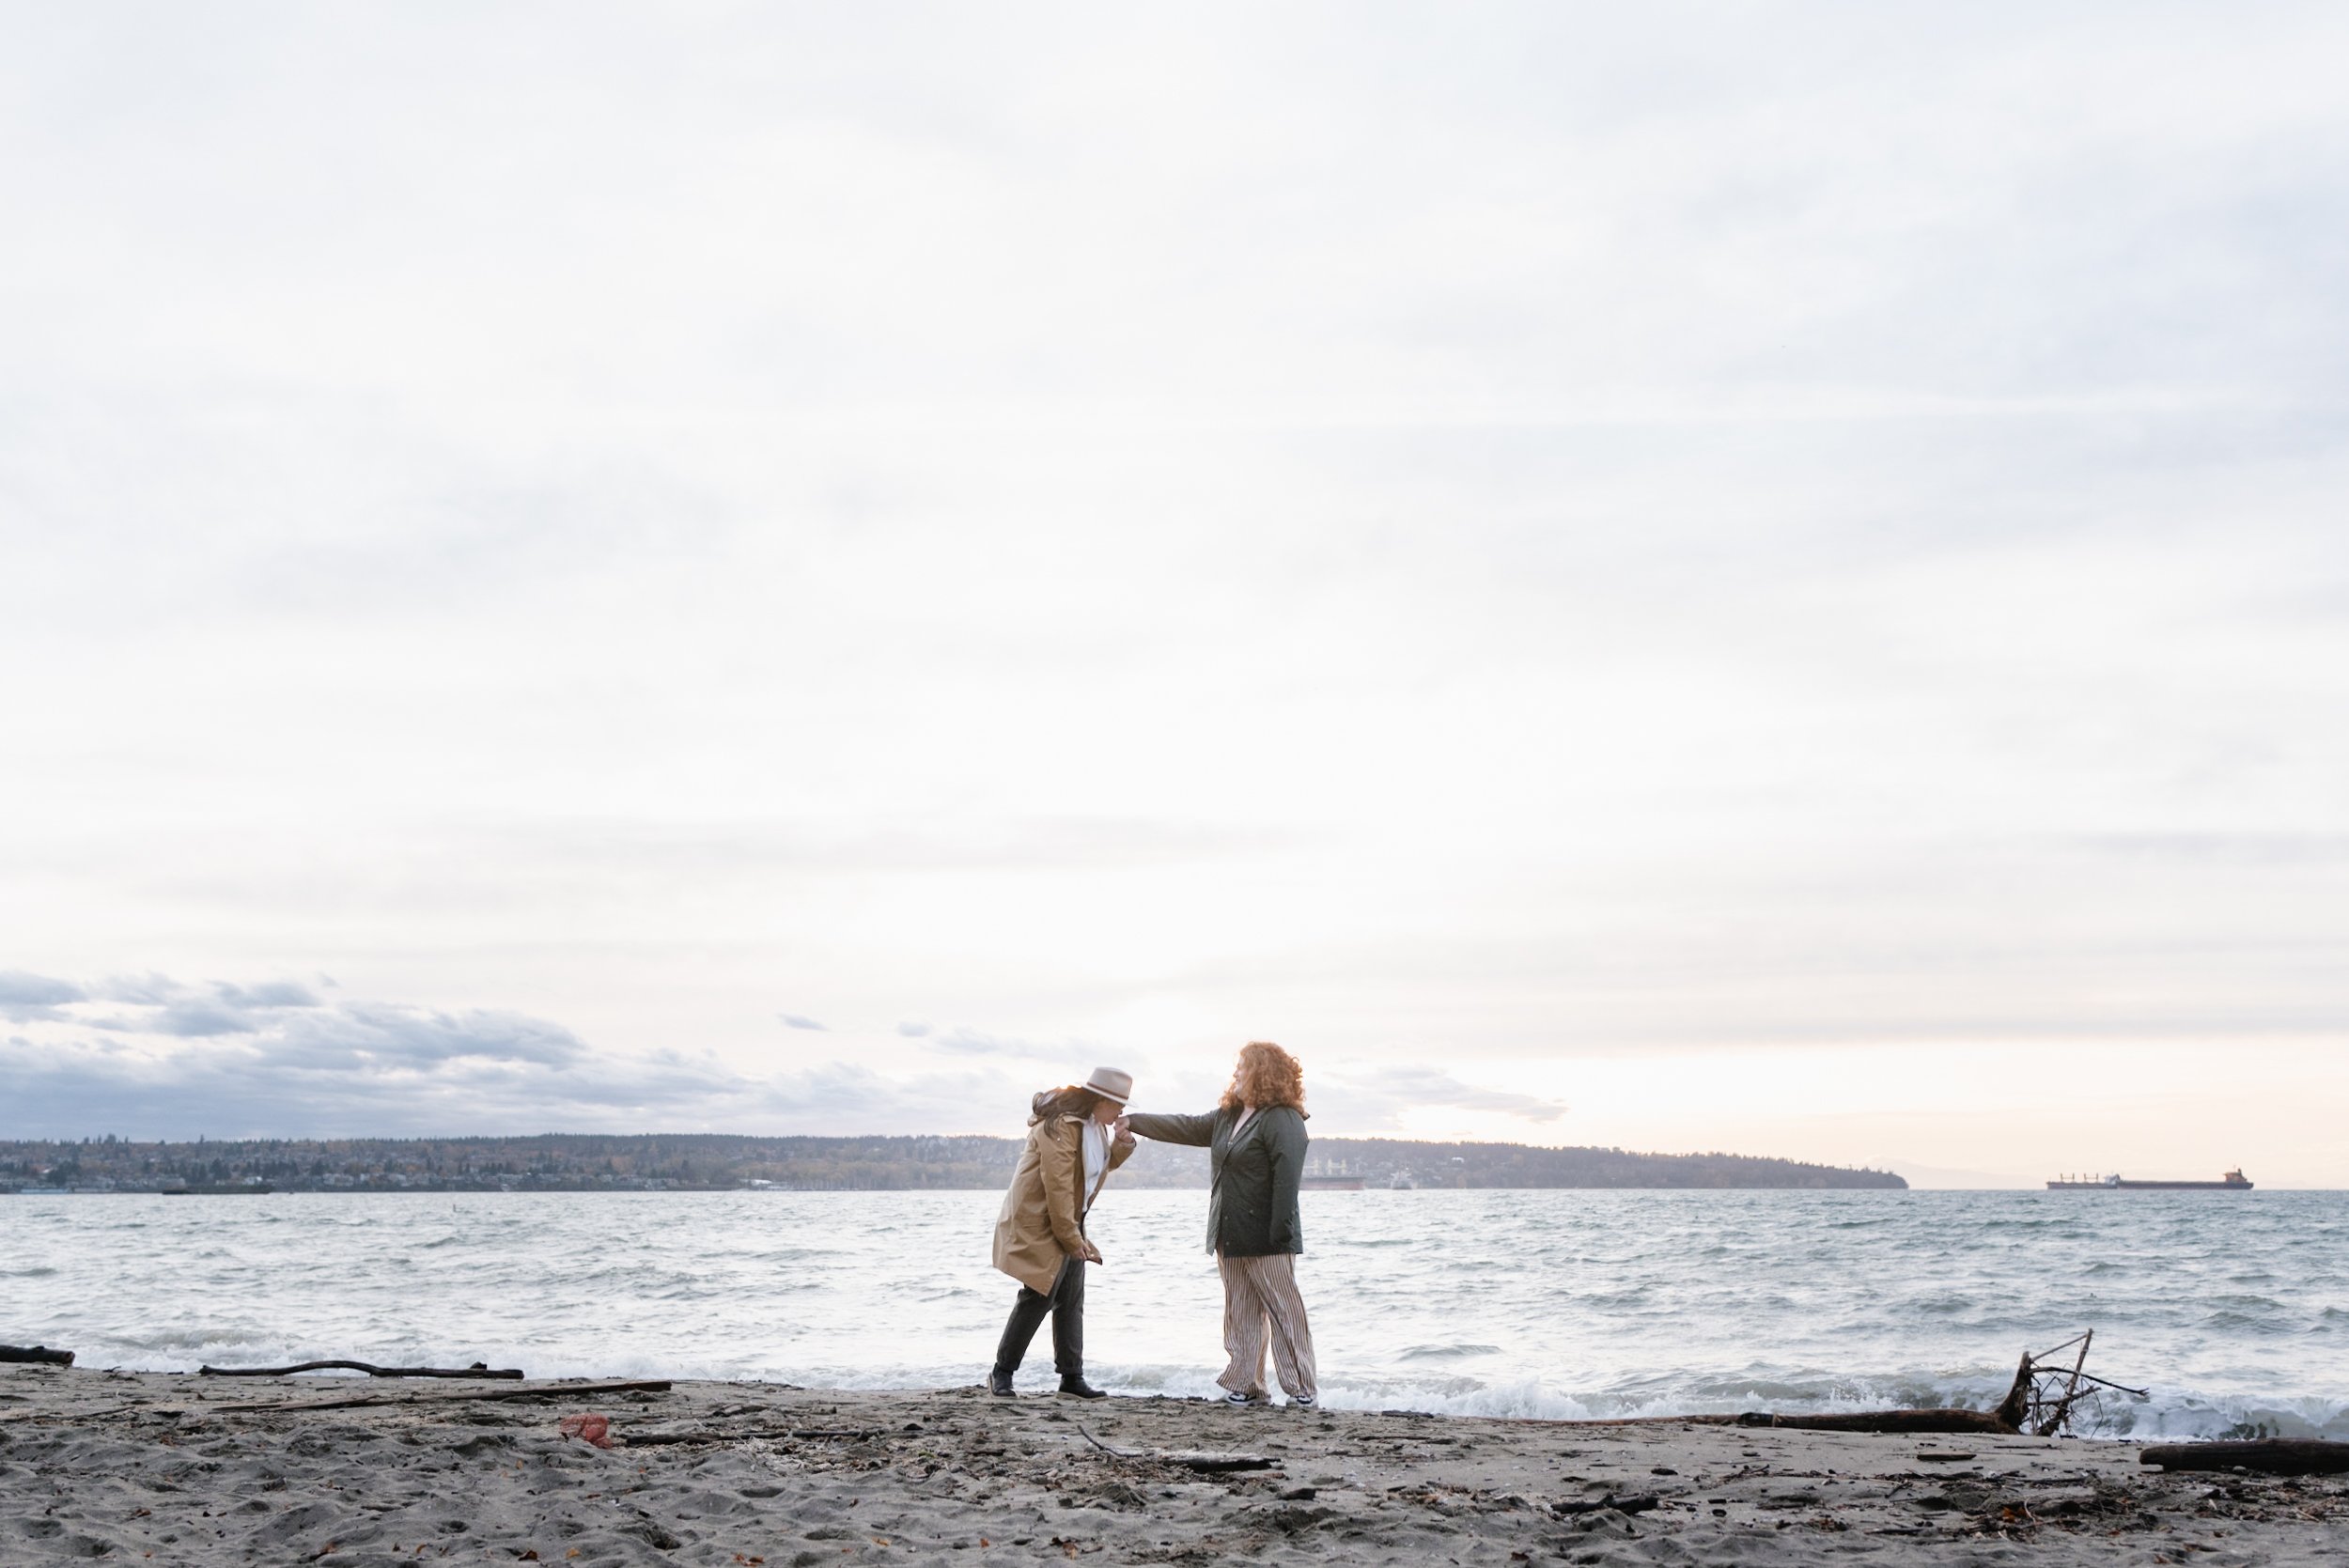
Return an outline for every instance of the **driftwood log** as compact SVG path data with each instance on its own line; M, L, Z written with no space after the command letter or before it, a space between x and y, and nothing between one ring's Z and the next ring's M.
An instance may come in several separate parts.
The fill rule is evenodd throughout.
M2027 1353L2022 1357L2014 1382L1999 1405L1989 1411L1952 1408L1920 1408L1799 1415L1779 1415L1754 1411L1724 1419L1735 1425L1811 1431L1925 1435L1968 1434L2014 1435L2020 1432L2030 1409L2035 1379L2041 1369L2039 1359Z
M669 1379L552 1385L536 1388L473 1390L452 1394L369 1395L330 1400L292 1402L274 1401L199 1406L201 1414L294 1413L374 1406L435 1405L537 1398L571 1398L618 1392L663 1392L674 1387Z
M1246 1453L1196 1451L1148 1451L1137 1456L1206 1473L1221 1473L1268 1469L1277 1466L1280 1461L1268 1456Z
M735 1431L702 1429L677 1432L628 1433L619 1439L627 1448L691 1444L711 1444L756 1440L844 1440L871 1439L884 1436L881 1428L851 1429L848 1428L795 1429L771 1428Z
M1572 1516L1611 1510L1627 1514L1649 1512L1660 1507L1661 1498L1653 1494L1618 1498L1610 1493L1599 1500L1561 1500L1550 1504L1550 1512L1561 1516Z
M1248 1453L1196 1451L1137 1451L1121 1449L1103 1443L1081 1424L1076 1429L1095 1449L1116 1457L1143 1460L1173 1465L1204 1473L1221 1473L1270 1469L1280 1462L1268 1456Z
M199 1375L234 1376L281 1376L323 1370L346 1370L363 1373L373 1377L481 1378L521 1380L525 1374L518 1369L490 1369L479 1361L465 1369L449 1369L424 1367L385 1367L355 1360L329 1359L307 1361L282 1367L257 1368L226 1368L205 1365L199 1368Z
M1956 1434L2015 1435L2017 1429L2004 1423L1998 1412L1950 1408L1928 1408L1809 1415L1779 1415L1768 1412L1756 1412L1567 1420L1534 1418L1491 1418L1518 1424L1576 1428L1606 1428L1675 1426L1722 1426L1867 1433L1931 1435Z
M0 1362L46 1364L70 1366L74 1362L75 1353L70 1350L53 1349L39 1345L25 1347L0 1345Z
M2085 1372L2084 1365L2092 1338L2092 1329L2046 1352L2022 1356L2009 1391L1991 1411L1937 1408L1787 1416L1750 1414L1733 1418L1736 1424L1818 1431L1930 1435L1959 1434L2015 1435L2026 1432L2047 1437L2063 1430L2075 1407L2101 1388L2141 1397L2145 1392ZM2077 1353L2068 1367L2054 1360L2060 1353L2077 1347Z
M2140 1464L2176 1470L2224 1470L2241 1468L2273 1474L2349 1474L2349 1442L2300 1439L2267 1439L2251 1441L2212 1441L2146 1447L2139 1454Z
M2092 1334L2083 1334L2040 1356L2023 1355L2009 1391L1994 1409L1926 1408L1794 1415L1757 1412L1538 1422L1564 1426L1726 1425L1828 1432L1923 1435L1971 1434L2013 1436L2028 1430L2048 1436L2061 1430L2075 1405L2100 1387L2140 1396L2142 1392L2084 1372L2084 1362ZM2069 1366L2049 1364L2054 1354L2078 1345L2078 1354Z
M1967 1434L2015 1435L2018 1428L2005 1421L1999 1412L1947 1408L1923 1408L1806 1415L1745 1414L1733 1419L1732 1425L1807 1431L1928 1435Z

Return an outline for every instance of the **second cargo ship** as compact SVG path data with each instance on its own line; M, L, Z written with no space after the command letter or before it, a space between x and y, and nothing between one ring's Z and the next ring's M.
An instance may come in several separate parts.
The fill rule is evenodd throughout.
M2170 1190L2248 1191L2256 1185L2247 1179L2240 1169L2228 1171L2220 1181L2193 1181L2129 1180L2116 1174L2092 1177L2065 1177L2047 1181L2048 1190Z

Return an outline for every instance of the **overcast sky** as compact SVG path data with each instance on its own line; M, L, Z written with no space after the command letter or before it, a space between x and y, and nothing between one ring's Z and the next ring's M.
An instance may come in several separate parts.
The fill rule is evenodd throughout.
M1026 1092L1109 1062L1136 1071L1143 1106L1201 1107L1246 1038L1276 1038L1306 1060L1316 1129L1779 1154L1970 1181L2088 1169L2349 1186L2349 10L2139 4L1066 7L0 6L0 1135L653 1130L1018 1132Z

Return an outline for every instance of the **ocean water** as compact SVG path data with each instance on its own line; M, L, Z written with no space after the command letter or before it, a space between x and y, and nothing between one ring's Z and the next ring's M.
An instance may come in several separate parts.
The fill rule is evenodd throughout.
M2090 1194L1925 1192L1374 1191L1306 1194L1304 1282L1329 1405L1556 1418L1996 1402L2020 1356L2093 1327L2092 1370L2151 1392L2104 1400L2092 1430L2108 1436L2349 1435L2349 1193ZM942 1387L979 1379L1016 1289L987 1265L995 1193L745 1193L0 1197L0 1343L62 1344L89 1367L161 1370L343 1357L384 1362L517 1366L535 1375L752 1377L815 1387ZM1112 1183L1090 1224L1108 1263L1088 1274L1088 1372L1113 1391L1206 1394L1220 1367L1220 1286L1202 1244L1205 1193L1118 1191ZM1032 1352L1022 1387L1050 1387L1050 1327Z

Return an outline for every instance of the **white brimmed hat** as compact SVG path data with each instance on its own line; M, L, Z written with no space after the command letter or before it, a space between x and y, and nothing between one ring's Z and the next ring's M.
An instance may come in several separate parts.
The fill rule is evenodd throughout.
M1129 1073L1107 1067L1097 1067L1082 1087L1123 1107L1129 1101L1133 1079Z

